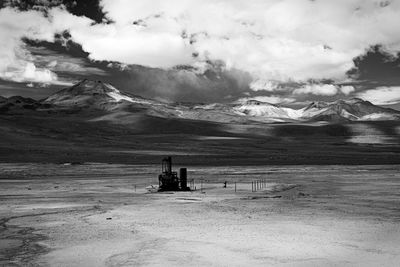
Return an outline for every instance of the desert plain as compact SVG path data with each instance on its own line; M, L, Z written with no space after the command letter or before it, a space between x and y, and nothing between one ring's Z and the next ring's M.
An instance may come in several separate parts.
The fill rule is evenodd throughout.
M148 193L146 187L156 183L160 168L159 164L143 165L85 163L85 164L0 163L0 217L0 236L1 240L0 265L5 266L359 266L396 266L400 261L400 165L337 165L243 166L223 167L187 166L189 179L194 179L195 190L188 192ZM252 193L251 181L264 180L263 187ZM228 187L223 187L225 180Z

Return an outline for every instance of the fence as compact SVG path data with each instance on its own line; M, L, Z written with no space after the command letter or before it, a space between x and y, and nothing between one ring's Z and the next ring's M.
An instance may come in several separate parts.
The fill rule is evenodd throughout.
M268 184L266 179L257 179L250 182L224 181L218 180L220 181L214 181L203 179L198 179L197 181L194 179L189 179L188 182L188 186L191 191L196 191L205 192L206 190L210 190L218 188L220 186L223 188L233 189L235 193L236 192L241 191L247 191L256 192L267 188ZM146 186L147 191L157 192L157 188L154 186ZM135 183L134 188L135 193L143 185L136 185Z
M266 188L267 183L266 180L267 179L262 179L258 180L252 181L252 192L255 192L262 189Z

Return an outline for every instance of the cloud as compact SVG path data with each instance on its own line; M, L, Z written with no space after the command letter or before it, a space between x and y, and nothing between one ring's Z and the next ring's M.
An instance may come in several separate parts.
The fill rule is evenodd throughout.
M355 90L354 86L348 85L342 86L334 84L306 84L301 87L294 90L293 89L293 94L296 95L306 94L310 94L322 96L333 96L339 93L341 93L345 95L348 95L355 91Z
M0 40L0 79L17 82L33 82L47 84L62 84L55 73L46 67L37 67L34 61L34 58L22 40L24 38L52 41L54 40L54 33L60 30L53 23L43 16L43 13L36 11L27 11L21 12L8 8L4 8L0 10L0 34L2 38Z
M347 74L354 79L370 81L378 81L386 85L395 85L400 83L400 52L396 53L391 52L381 45L375 45L366 50L365 53L357 57L353 60L355 67L348 71Z
M358 93L357 96L362 99L367 100L377 105L388 105L400 103L400 86L396 86L394 87L380 87L362 92Z
M46 68L37 68L34 63L28 61L23 69L11 71L7 71L3 74L2 78L6 80L22 83L25 82L29 82L28 87L33 87L29 84L38 83L44 85L52 84L57 85L72 85L72 82L64 81L60 81L57 76L57 74Z
M388 53L394 53L400 49L400 1L394 1L381 6L380 1L348 0L331 1L327 0L312 1L300 0L254 0L245 2L241 0L134 0L102 0L100 13L105 14L113 23L98 23L86 17L74 15L64 8L54 7L43 7L46 12L32 11L18 12L10 8L0 9L0 33L2 37L0 45L5 48L0 54L0 78L7 79L6 73L23 74L28 62L35 64L38 75L29 77L41 77L45 81L50 76L43 75L42 71L56 72L54 68L61 67L72 72L79 68L71 63L62 64L58 59L54 66L39 66L24 48L20 38L26 37L37 40L54 41L54 34L68 30L72 41L80 44L92 60L116 61L124 65L136 64L157 68L169 68L179 65L187 65L198 66L205 62L222 60L225 64L225 68L241 70L251 74L255 81L250 86L253 91L275 92L282 90L282 86L274 86L283 82L297 82L303 84L310 80L332 79L334 84L339 84L346 79L346 72L355 66L352 58L362 55L369 46L380 43ZM294 90L295 94L309 94L331 96L339 93L350 94L354 92L350 87L339 87L335 85L314 85L310 84Z
M349 86L342 86L341 85L340 90L343 94L348 95L356 90L355 89L353 86L347 85Z
M380 43L390 45L392 50L400 47L400 30L397 26L400 22L400 2L393 2L388 5L380 5L379 1L341 0L339 4L327 0L311 1L285 0L281 1L263 0L255 0L245 3L239 0L171 0L167 2L162 0L149 1L143 0L132 1L128 0L102 0L103 9L116 24L98 27L99 32L104 31L105 37L100 44L94 45L89 36L72 34L77 41L83 43L88 40L90 44L86 47L93 58L100 59L104 56L130 64L139 63L144 65L163 67L169 66L166 61L183 64L192 64L191 54L197 54L196 60L223 60L228 66L250 72L257 78L282 81L292 80L301 81L328 78L342 81L346 76L346 71L354 66L352 59L360 54L372 44ZM128 54L123 58L116 52L109 54L105 52L109 44L117 43L121 39L120 48ZM166 41L164 46L158 42L158 36L163 36ZM147 57L141 57L141 49ZM165 58L164 53L169 53L170 57ZM142 43L146 48L138 47Z
M223 60L228 68L234 68L249 72L256 78L281 81L305 81L309 79L325 79L343 80L346 76L346 71L354 66L352 59L360 54L372 44L380 43L386 45L389 50L400 48L400 29L396 25L400 24L400 5L398 1L382 6L376 1L353 0L349 1L340 0L340 5L327 0L313 1L285 0L281 1L265 0L255 0L245 3L239 0L171 0L167 2L162 0L149 1L145 0L102 0L103 10L114 23L104 24L95 24L88 18L75 16L60 8L51 8L47 12L50 19L40 24L50 24L50 28L44 27L50 35L56 30L68 30L73 40L82 45L83 49L89 53L91 59L98 60L116 61L127 64L139 64L145 66L167 68L177 65L188 64L209 60Z
M54 73L47 69L38 69L33 63L29 62L28 62L23 70L20 72L12 71L14 72L6 72L4 73L4 77L10 80L18 82L23 82L28 81L46 83L50 83L56 80L57 80L56 75Z
M94 75L104 76L108 74L105 71L99 68L92 66L92 62L85 58L75 57L62 53L62 51L54 51L50 50L43 46L39 43L34 46L28 46L27 49L31 54L31 57L35 64L43 67L48 69L53 72L58 73L67 73L71 75L87 75L85 76Z
M268 80L262 79L256 79L258 80L254 80L250 85L250 89L256 92L259 91L263 91L272 92L281 90L279 87L279 83L275 81Z
M332 84L307 84L300 88L293 90L293 94L297 95L302 94L311 94L315 95L332 96L337 94L338 92L338 87Z
M244 102L248 100L256 100L262 102L264 102L274 104L287 104L292 103L296 101L296 99L288 97L272 96L257 96L253 97L250 97L238 99L237 102Z

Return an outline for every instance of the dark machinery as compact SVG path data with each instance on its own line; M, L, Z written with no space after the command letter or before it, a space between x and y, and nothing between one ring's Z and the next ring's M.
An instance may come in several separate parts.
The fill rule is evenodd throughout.
M185 168L180 168L180 174L178 178L177 172L173 172L172 169L172 161L171 157L167 157L162 160L162 172L159 176L159 191L189 191L190 189L187 185L187 169Z

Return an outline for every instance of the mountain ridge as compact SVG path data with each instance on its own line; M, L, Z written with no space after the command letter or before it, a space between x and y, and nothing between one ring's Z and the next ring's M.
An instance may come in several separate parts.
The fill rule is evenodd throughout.
M6 112L68 110L99 110L107 112L117 112L126 111L131 113L140 110L148 115L165 118L171 118L212 121L225 123L262 122L266 123L277 122L311 122L320 121L331 122L373 120L400 120L400 112L392 109L380 107L359 98L353 98L331 102L315 101L300 109L294 109L252 99L240 99L234 102L225 104L220 103L193 105L189 105L181 103L165 103L122 92L110 84L91 80L85 79L72 86L61 90L41 100L37 101L32 99L15 96L7 98L0 97L0 112Z

